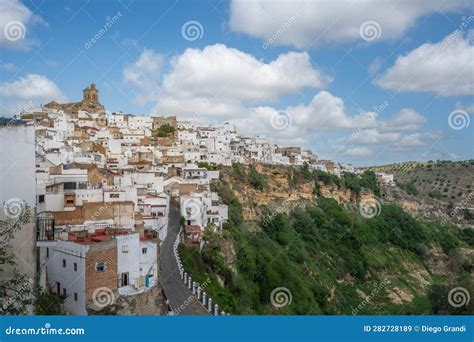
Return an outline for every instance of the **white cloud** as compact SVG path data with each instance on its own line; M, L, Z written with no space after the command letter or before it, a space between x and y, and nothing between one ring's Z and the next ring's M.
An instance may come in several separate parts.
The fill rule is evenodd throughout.
M344 106L344 101L340 98L326 91L321 91L315 95L309 104L301 104L295 107L290 106L282 110L289 116L290 124L284 129L275 128L272 119L278 115L278 110L271 107L261 107L242 109L239 116L231 121L240 129L248 133L257 134L270 134L278 142L282 142L292 144L300 143L306 147L316 134L324 132L335 132L359 127L363 124L365 128L376 127L376 114L372 112L365 112L355 115L349 115Z
M456 109L464 110L465 111L470 114L474 114L474 103L468 104L456 103L455 108Z
M301 126L314 130L333 130L346 129L358 127L364 124L366 128L372 126L375 122L376 114L372 112L366 112L353 116L347 115L344 105L344 101L340 98L333 95L326 91L322 91L313 97L311 102L307 105L302 104L298 106L287 108L287 111L293 116L295 121Z
M55 83L44 76L35 74L29 74L24 77L21 77L15 81L2 83L0 85L0 97L3 110L10 114L17 114L26 106L30 107L33 105L37 105L51 101L63 102L67 100Z
M229 25L232 30L245 33L255 37L267 40L275 35L274 43L285 45L289 44L300 48L327 43L353 41L360 40L359 29L362 24L367 21L375 21L381 28L380 40L389 40L401 37L407 29L413 26L418 18L436 11L448 12L470 7L470 0L453 0L449 1L437 0L426 1L422 0L400 1L376 0L354 1L349 0L327 1L298 0L288 1L271 1L261 0L245 1L233 0L230 7L230 14Z
M443 138L444 134L441 132L434 132L430 133L417 133L409 134L404 136L397 142L392 145L391 149L395 151L401 151L410 150L418 148L427 146L430 144Z
M398 133L382 133L375 129L370 129L362 131L358 134L353 135L348 138L348 142L354 144L376 144L391 143L396 141L400 139L401 135Z
M16 69L17 68L15 64L11 63L3 63L5 64L1 64L0 67L6 71L12 71Z
M432 92L441 96L451 96L474 95L474 78L472 73L473 65L474 47L468 36L464 37L461 31L454 31L456 32L446 37L441 41L435 44L425 43L409 53L405 56L399 56L394 65L383 74L377 78L376 83L386 89L405 92Z
M352 135L347 138L347 142L353 144L367 145L368 144L374 145L389 144L399 149L413 148L425 145L427 140L432 140L433 136L428 133L424 134L418 133L406 135L401 133L408 131L415 131L423 127L428 120L411 108L405 108L385 120L380 120L376 121L372 128L367 128L356 130Z
M155 101L158 99L159 83L162 68L164 61L164 56L145 48L138 59L132 64L126 67L123 72L123 79L125 84L133 86L137 88L137 93L135 100L140 107L151 101Z
M372 155L372 151L366 147L349 147L343 152L343 156L344 155L352 157L366 157Z
M382 62L380 58L381 57L376 57L369 66L368 71L369 75L373 75L377 73L380 69Z
M0 46L21 49L29 49L36 41L32 38L31 27L37 24L47 25L40 16L36 15L27 7L18 0L0 0Z
M187 116L191 115L208 102L213 106L206 106L206 114L211 116L237 114L234 110L240 110L243 103L256 104L276 100L283 94L295 94L307 87L312 88L323 88L331 79L312 67L308 53L289 52L280 55L274 60L268 63L258 60L254 56L221 44L216 44L201 49L188 49L182 54L172 59L170 72L164 77L158 101L154 111L159 112L171 112Z
M410 108L405 108L388 119L380 124L380 128L384 131L394 131L392 132L401 131L412 131L417 130L424 126L427 121L426 117L423 116L414 110Z

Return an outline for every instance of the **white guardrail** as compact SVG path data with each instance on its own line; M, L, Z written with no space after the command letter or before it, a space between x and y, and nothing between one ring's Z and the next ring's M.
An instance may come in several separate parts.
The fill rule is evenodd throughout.
M191 290L193 295L198 299L211 315L219 316L220 315L226 315L225 311L219 311L219 307L217 303L213 303L213 301L201 287L199 283L193 281L191 275L184 271L184 268L178 253L178 247L182 230L182 227L179 232L173 247L174 256L179 270L180 276L185 285Z

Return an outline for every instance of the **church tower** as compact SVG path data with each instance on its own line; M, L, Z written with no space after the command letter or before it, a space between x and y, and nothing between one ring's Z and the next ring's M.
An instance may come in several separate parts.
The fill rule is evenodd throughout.
M86 87L83 91L83 101L87 103L91 103L90 102L94 103L98 103L99 101L99 92L94 83L93 83L88 87Z

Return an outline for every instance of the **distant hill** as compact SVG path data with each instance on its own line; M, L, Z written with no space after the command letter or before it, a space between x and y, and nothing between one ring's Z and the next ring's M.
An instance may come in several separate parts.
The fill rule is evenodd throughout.
M474 185L474 160L468 160L459 162L447 161L409 162L367 168L370 170L394 174L394 178L398 186L412 195L418 196L420 198L430 198L454 205L470 194Z

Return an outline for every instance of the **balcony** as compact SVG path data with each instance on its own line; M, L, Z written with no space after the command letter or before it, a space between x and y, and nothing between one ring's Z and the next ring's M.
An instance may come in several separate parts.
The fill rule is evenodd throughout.
M37 217L36 228L37 232L36 245L38 247L52 247L56 246L55 231L55 225L53 217Z

